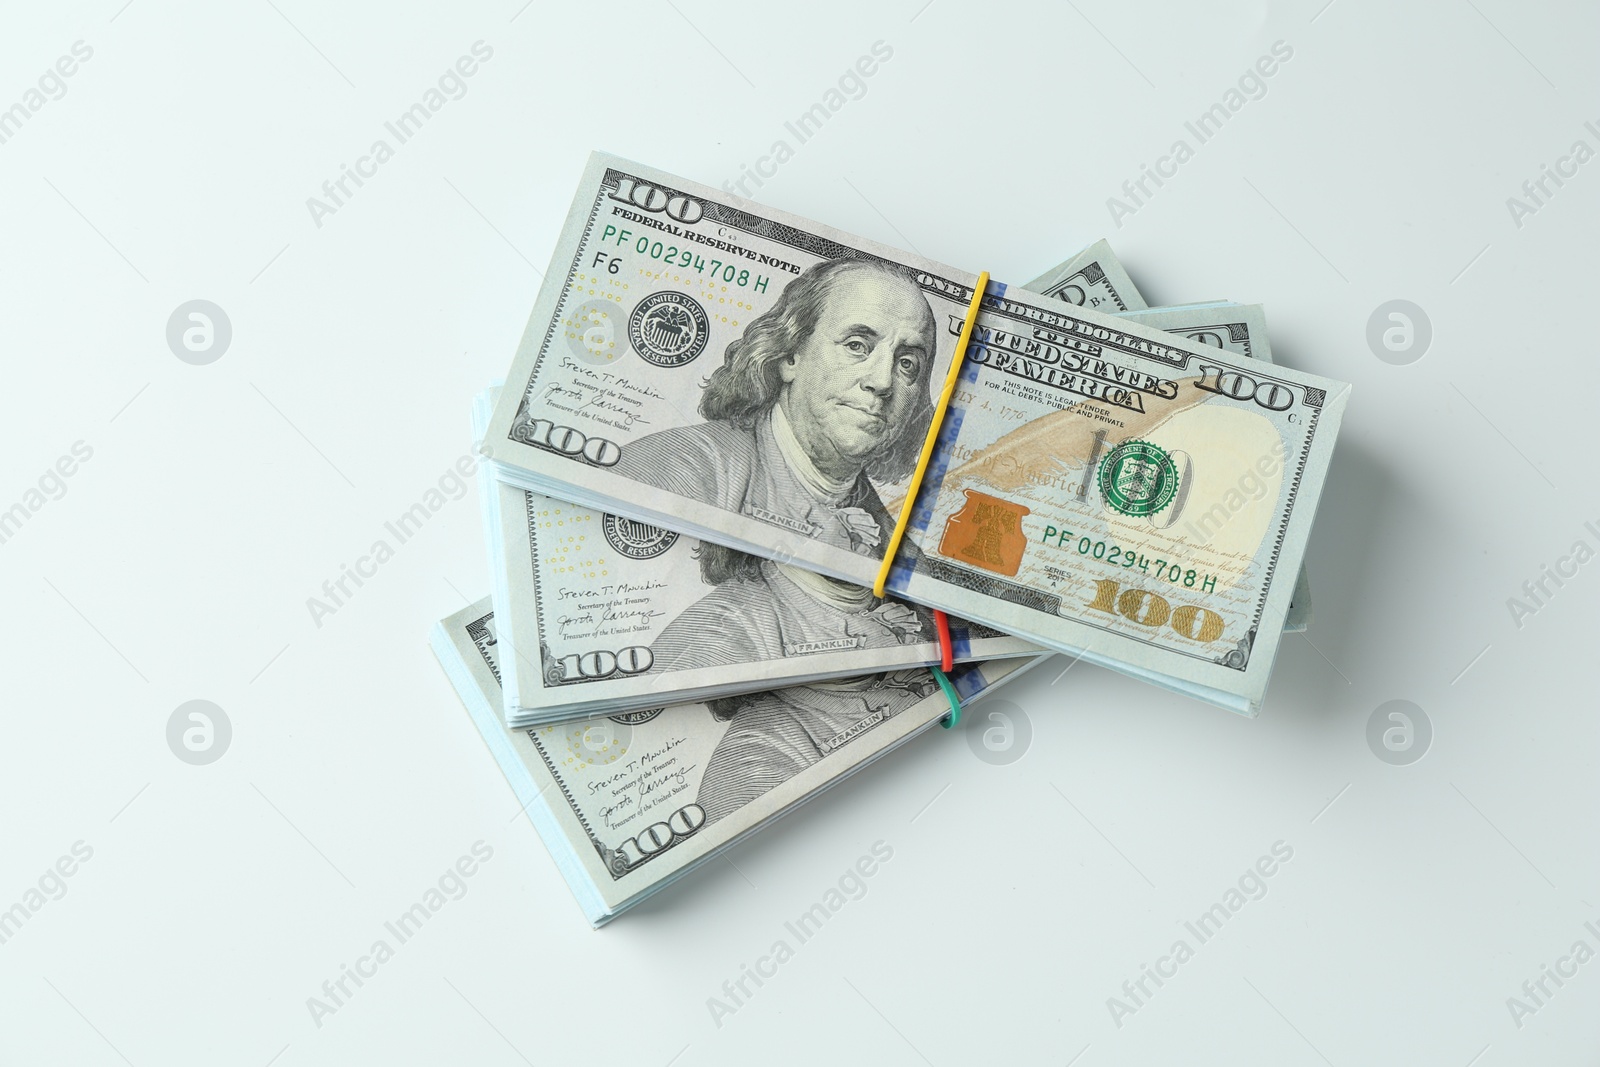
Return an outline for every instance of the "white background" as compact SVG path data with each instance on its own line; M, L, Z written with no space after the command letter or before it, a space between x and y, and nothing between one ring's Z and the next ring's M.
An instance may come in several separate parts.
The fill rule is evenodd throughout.
M7 1063L924 1063L1579 1064L1600 1052L1600 961L1517 1020L1506 1002L1600 923L1593 663L1600 562L1590 562L1518 626L1506 603L1598 521L1592 308L1600 161L1589 163L1519 228L1505 201L1599 122L1593 8L1475 0L1103 5L634 2L343 5L99 0L8 7L0 34L0 107L10 106L79 39L94 55L0 150L1 510L17 502L80 439L94 455L0 547L6 726L0 753L0 909L13 905L80 839L94 854L0 949L0 1059ZM1248 722L1092 668L1049 663L1005 695L1032 729L1020 760L980 762L964 734L937 731L600 933L589 929L425 646L427 627L488 588L474 496L450 502L319 628L306 605L468 450L468 398L507 367L588 150L598 146L717 186L757 159L879 39L894 55L762 189L759 200L1015 284L1107 235L1153 304L1220 297L1265 302L1279 361L1355 385L1308 557L1317 614L1309 637L1286 638L1262 717ZM494 855L447 907L319 1027L307 1002L480 839ZM718 1027L706 1005L880 838L895 853L854 901ZM1281 39L1293 59L1120 228L1105 203ZM306 205L480 39L494 58L320 227ZM1115 1019L1109 1003L1280 840L1294 857L1134 1014ZM1423 307L1435 337L1419 362L1382 363L1365 341L1368 316L1395 297ZM234 733L220 761L191 767L167 747L167 718L191 698L222 706ZM1434 727L1424 759L1395 767L1368 748L1367 719L1390 699L1415 701ZM167 347L167 318L193 298L221 305L234 334L220 360L189 366Z

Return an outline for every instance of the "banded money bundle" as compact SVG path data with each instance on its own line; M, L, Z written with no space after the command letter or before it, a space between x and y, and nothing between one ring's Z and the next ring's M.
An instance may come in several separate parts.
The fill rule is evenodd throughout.
M473 405L494 597L438 624L433 647L592 922L602 922L1055 650L1251 715L1258 711L1281 632L1305 628L1311 605L1300 562L1349 387L1273 365L1261 308L1222 301L1151 310L1103 241L1018 289L976 277L626 161L592 156L506 383ZM925 669L945 651L960 665L949 677Z
M586 169L547 277L480 448L498 478L525 489L867 588L887 566L887 590L909 603L943 611L1249 715L1260 708L1349 388L1184 335L1072 301L1066 279L1045 279L1044 294L995 283L976 293L978 277L626 161L595 154ZM953 368L959 374L952 401L935 426L935 395ZM910 506L905 538L888 554L897 515ZM930 430L938 434L929 465L917 465ZM969 345L955 351L976 303Z

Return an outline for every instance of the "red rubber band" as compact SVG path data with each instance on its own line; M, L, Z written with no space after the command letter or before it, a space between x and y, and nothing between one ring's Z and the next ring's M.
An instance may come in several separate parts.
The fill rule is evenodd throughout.
M941 656L941 669L946 672L953 671L953 652L948 617L942 610L933 610Z

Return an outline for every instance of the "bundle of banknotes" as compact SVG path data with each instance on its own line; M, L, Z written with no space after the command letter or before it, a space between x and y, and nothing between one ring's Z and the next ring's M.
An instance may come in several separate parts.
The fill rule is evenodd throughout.
M1219 301L1150 309L1103 240L1027 284L1004 285L869 241L625 160L596 153L588 164L508 378L473 401L492 596L436 626L433 648L591 922L604 922L876 758L1057 651L1246 715L1258 712L1282 632L1306 628L1311 600L1301 560L1350 387L1273 364L1260 306ZM938 673L943 628L954 670ZM935 402L952 374L954 387L942 415Z

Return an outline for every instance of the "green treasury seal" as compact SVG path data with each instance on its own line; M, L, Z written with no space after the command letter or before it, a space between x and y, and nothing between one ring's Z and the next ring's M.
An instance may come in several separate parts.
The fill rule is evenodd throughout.
M1101 462L1098 477L1101 493L1110 507L1123 514L1135 517L1145 517L1158 513L1172 501L1178 489L1179 475L1177 467L1163 449L1147 441L1129 440L1110 451Z

